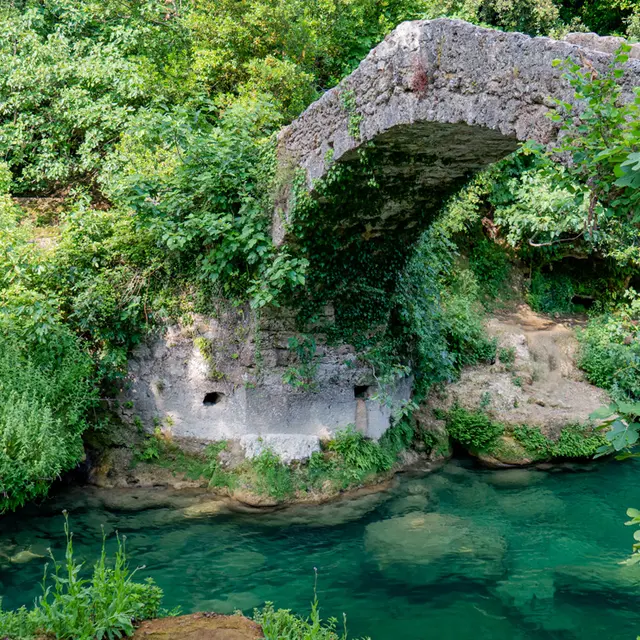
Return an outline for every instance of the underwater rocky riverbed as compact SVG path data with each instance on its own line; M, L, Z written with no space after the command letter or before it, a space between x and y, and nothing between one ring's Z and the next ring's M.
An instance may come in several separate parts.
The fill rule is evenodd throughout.
M204 507L200 496L156 490L126 491L73 488L62 491L42 505L0 518L0 590L5 608L28 604L38 595L47 546L61 559L64 545L62 508L69 511L77 555L91 564L99 554L103 527L110 536L109 550L113 551L115 530L125 535L132 564L145 565L140 576L152 576L165 591L165 607L182 606L183 611L249 612L267 601L305 614L313 597L314 567L318 572L318 593L324 617L347 615L350 636L370 635L375 640L419 640L633 639L640 631L637 603L640 592L640 568L620 565L630 552L633 530L624 526L626 507L640 507L639 462L607 463L558 473L523 470L487 471L457 460L428 476L400 476L390 490L321 506L301 506L271 513L240 512Z

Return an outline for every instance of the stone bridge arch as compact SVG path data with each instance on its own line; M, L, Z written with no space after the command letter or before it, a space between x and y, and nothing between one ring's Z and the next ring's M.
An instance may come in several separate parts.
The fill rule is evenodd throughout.
M553 97L571 102L573 91L552 61L569 57L602 71L611 61L612 38L580 37L581 45L483 28L459 20L440 19L429 21L414 21L401 24L361 62L358 69L314 103L278 136L278 156L281 167L303 169L310 192L334 162L354 163L360 149L371 147L380 200L346 225L356 226L370 236L380 235L393 227L419 227L427 212L437 210L445 197L461 185L470 175L507 155L528 139L547 145L554 141L559 130L547 116ZM640 60L631 59L621 80L624 96L631 99L634 87L640 85ZM274 215L273 238L279 245L284 239L290 201L285 197ZM640 52L634 49L632 57L640 57Z

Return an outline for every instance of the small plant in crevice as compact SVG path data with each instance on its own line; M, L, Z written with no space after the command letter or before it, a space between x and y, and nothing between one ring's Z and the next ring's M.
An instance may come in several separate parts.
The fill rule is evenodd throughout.
M147 436L135 456L136 460L147 462L159 459L165 448L166 443L160 427L154 427L154 433Z
M357 105L355 93L353 90L343 90L340 95L341 105L348 115L348 132L351 137L357 140L361 138L360 127L363 117L363 116L357 112Z
M315 391L317 387L316 375L319 366L316 357L317 346L314 336L305 336L301 339L294 337L290 337L288 341L288 347L295 355L298 364L287 367L282 377L283 382L297 389L308 392Z

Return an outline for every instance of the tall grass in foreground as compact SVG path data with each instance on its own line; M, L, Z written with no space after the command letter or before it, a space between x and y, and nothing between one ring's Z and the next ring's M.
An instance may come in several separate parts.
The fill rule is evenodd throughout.
M261 625L266 640L348 640L348 635L346 619L346 614L343 614L342 632L338 632L338 619L332 618L322 622L317 594L317 569L313 568L315 572L314 591L314 596L309 617L305 618L294 614L289 610L281 609L275 610L272 603L267 602L263 608L254 610L254 620Z
M12 640L28 640L39 635L48 635L60 640L112 640L133 634L135 622L158 616L163 592L150 578L141 583L133 580L137 570L130 571L127 561L125 539L117 537L118 546L112 567L108 562L105 548L106 536L104 536L101 554L89 579L82 578L84 563L74 560L73 535L69 529L68 515L65 511L66 550L64 563L58 562L50 551L53 571L46 564L42 585L43 594L35 601L33 608L22 607L16 611L3 611L0 607L0 637Z

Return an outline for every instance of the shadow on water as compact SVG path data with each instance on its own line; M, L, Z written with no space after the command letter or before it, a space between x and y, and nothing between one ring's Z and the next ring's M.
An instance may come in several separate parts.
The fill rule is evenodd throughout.
M165 591L165 606L181 605L184 611L213 610L225 613L238 609L248 612L268 601L304 614L313 595L314 566L319 570L319 597L324 616L347 614L351 635L371 635L374 640L534 640L629 640L639 634L640 622L635 611L640 589L640 569L619 564L631 549L632 531L624 526L626 507L640 505L639 462L604 464L590 468L591 473L546 473L530 470L486 471L467 460L451 463L429 476L404 475L390 491L322 506L302 506L266 514L228 512L198 518L190 508L198 496L162 491L104 491L63 487L49 501L0 518L0 592L5 608L28 604L37 596L48 546L61 558L63 549L62 508L69 510L77 554L91 564L99 554L102 531L125 534L132 563L145 565L142 575L152 576Z

